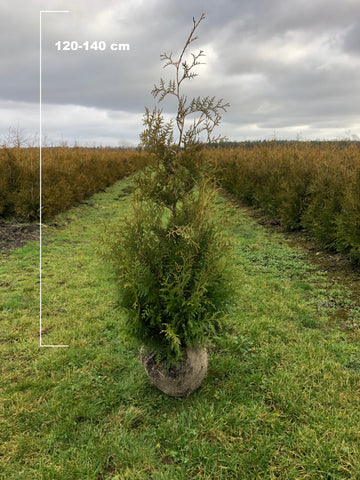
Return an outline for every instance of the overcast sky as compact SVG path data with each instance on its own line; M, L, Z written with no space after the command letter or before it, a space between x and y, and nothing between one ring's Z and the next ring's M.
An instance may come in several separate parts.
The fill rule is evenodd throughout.
M1 73L0 78L0 136L5 139L9 128L19 128L25 136L34 138L40 134L39 118L40 10L69 10L69 13L42 13L42 131L47 143L67 142L88 145L137 145L145 106L152 108L156 103L149 92L161 77L170 78L171 70L162 68L160 54L166 52L179 53L192 27L192 17L199 18L204 11L206 18L198 28L198 40L192 44L192 51L204 50L206 64L198 67L198 77L188 82L187 93L192 96L220 96L231 104L216 133L238 141L260 139L322 139L360 138L360 0L66 0L0 0ZM54 43L65 40L83 42L106 41L106 51L85 51L85 47L76 51L58 51ZM112 51L110 46L118 43L129 44L130 50Z

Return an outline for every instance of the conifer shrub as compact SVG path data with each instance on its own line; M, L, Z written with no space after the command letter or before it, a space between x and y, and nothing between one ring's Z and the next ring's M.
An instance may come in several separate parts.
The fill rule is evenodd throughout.
M149 156L146 152L130 151L119 151L108 148L101 149L60 147L43 147L42 152L42 220L48 220L56 214L67 209L122 178L142 168L147 164ZM39 148L29 147L28 148L3 146L0 150L0 218L15 217L19 220L31 221L39 219L40 199L40 189Z
M49 219L57 213L77 204L97 192L104 189L116 181L142 168L147 162L148 156L144 153L133 151L118 151L108 148L101 149L73 148L61 147L63 148L43 149L43 184L42 193L43 219Z
M349 144L321 142L317 144L306 142L295 142L285 145L272 142L266 146L258 145L211 151L207 154L213 163L217 165L217 175L220 185L243 202L260 208L288 230L304 229L326 249L348 254L353 261L360 263L360 231L359 227L360 217L360 151L359 144Z
M360 161L358 166L354 171L351 180L343 191L342 205L341 214L338 215L336 219L336 247L338 251L347 253L352 260L360 265Z
M190 60L185 59L189 45L196 39L194 33L204 15L197 21L193 20L193 27L183 49L176 60L169 54L161 55L166 67L174 68L174 79L166 83L161 79L159 85L154 87L152 94L161 101L170 96L175 97L177 104L175 121L165 122L163 112L156 107L151 111L146 109L144 117L144 130L141 136L142 147L152 155L152 163L138 174L134 182L133 212L111 230L105 241L112 261L118 275L120 302L127 312L127 329L129 333L142 341L147 348L157 350L157 360L169 365L178 363L188 347L203 347L214 332L219 326L230 295L230 283L226 267L226 253L228 242L223 233L222 224L216 209L216 185L211 166L204 154L204 146L208 142L218 140L213 137L213 130L219 123L221 115L228 105L212 97L188 99L182 92L182 82L196 77L195 69L204 53L191 54Z
M337 229L336 220L342 211L342 198L347 184L346 180L347 174L346 168L342 167L336 162L326 161L314 166L314 174L308 189L309 201L307 208L304 213L301 222L302 226L328 250L336 250L336 233Z
M36 218L39 211L39 201L38 188L39 182L38 157L36 154L36 149L28 148L30 149L21 148L20 146L12 147L3 146L0 150L0 217L4 218L10 216L15 215L20 218Z
M9 157L7 153L3 148L0 151L0 215L5 217L12 208L10 196L10 172Z
M276 189L276 194L280 199L279 203L280 205L278 215L280 223L287 231L302 229L301 224L303 214L307 207L309 199L308 190L312 176L311 156L308 156L308 150L305 145L305 148L282 148L282 160L287 167L283 170L282 176Z

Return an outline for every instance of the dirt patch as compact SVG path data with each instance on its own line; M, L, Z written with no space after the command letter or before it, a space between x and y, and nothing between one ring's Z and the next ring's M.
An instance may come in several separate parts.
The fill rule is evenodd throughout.
M3 253L13 250L24 245L28 242L34 240L39 240L39 232L40 228L38 223L31 223L7 222L0 220L0 252Z

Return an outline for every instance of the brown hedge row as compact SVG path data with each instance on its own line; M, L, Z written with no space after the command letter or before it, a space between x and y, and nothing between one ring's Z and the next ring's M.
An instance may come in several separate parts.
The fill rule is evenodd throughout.
M145 153L129 150L99 149L84 148L56 147L54 148L42 148L42 219L46 220L108 186L120 179L143 167L147 162L147 157ZM0 218L13 217L25 220L34 220L39 218L39 193L40 185L39 148L9 148L5 147L0 149Z
M288 230L304 229L328 250L346 253L356 262L360 263L360 146L355 143L344 147L335 143L314 144L302 142L288 145L279 145L257 146L249 148L218 149L208 153L218 165L218 176L222 186L242 201L261 208Z

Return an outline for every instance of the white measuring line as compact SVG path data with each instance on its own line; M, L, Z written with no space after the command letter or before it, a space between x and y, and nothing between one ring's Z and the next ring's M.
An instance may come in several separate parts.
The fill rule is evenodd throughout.
M39 193L40 201L40 230L39 234L40 238L40 313L40 347L69 347L69 345L43 345L42 342L42 13L69 13L69 10L47 10L45 11L40 11L39 35L40 45L40 69L39 76L40 80L39 103L39 133L40 167L40 189Z

